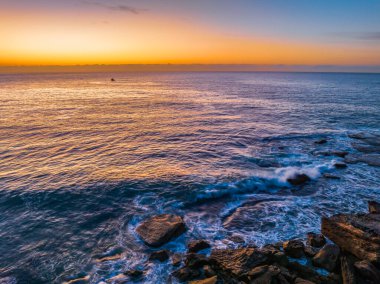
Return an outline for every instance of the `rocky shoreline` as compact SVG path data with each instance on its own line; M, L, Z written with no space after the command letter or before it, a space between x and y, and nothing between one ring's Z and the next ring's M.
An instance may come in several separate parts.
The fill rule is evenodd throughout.
M369 213L353 214L341 214L322 218L321 234L308 233L304 240L294 239L274 244L269 244L260 248L252 246L243 246L232 249L213 249L206 240L192 240L187 245L187 252L183 255L164 250L159 250L152 253L148 261L153 262L171 261L174 267L178 267L171 275L171 280L182 283L203 284L224 283L283 284L342 283L346 284L363 283L373 284L380 283L380 204L374 201L369 201ZM162 214L144 221L137 227L136 232L146 245L156 248L174 239L186 231L186 226L182 218L174 215ZM143 281L144 271L131 270L124 273L132 280Z

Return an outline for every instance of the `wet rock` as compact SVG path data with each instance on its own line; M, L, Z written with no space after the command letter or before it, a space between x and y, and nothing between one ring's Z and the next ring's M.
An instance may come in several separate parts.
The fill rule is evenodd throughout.
M217 283L217 276L214 276L201 280L190 281L189 284L213 284Z
M159 250L161 251L156 251L151 254L149 258L150 261L154 261L156 260L162 262L168 260L169 256L169 252L166 250Z
M380 263L380 214L339 214L328 218L323 216L322 221L322 233L344 250L363 260L364 259L374 263Z
M347 164L346 164L342 162L336 162L334 165L334 167L338 169L342 169L347 168Z
M197 240L189 242L188 247L188 252L192 252L194 253L204 249L210 248L210 244L206 241L204 240Z
M380 214L380 203L379 203L375 201L369 201L368 204L369 213L374 214Z
M339 283L339 281L334 280L336 279L332 279L328 276L325 276L321 275L315 271L315 270L308 266L303 265L297 262L289 262L288 268L290 272L294 274L298 277L315 283L318 284L332 284Z
M154 247L158 247L166 243L184 233L186 229L183 219L179 216L167 214L162 214L150 218L141 223L137 228L136 231L142 240L148 245Z
M128 276L132 278L136 278L141 277L144 273L144 271L140 270L129 270L125 272L124 271L124 275Z
M337 265L340 253L340 251L339 247L333 244L327 244L314 256L312 262L314 266L320 267L325 269L331 272L334 271Z
M267 257L270 263L276 263L282 266L287 266L288 262L288 259L284 252L283 252L275 245L265 245L261 250L263 254Z
M238 279L246 277L247 273L253 268L262 265L267 261L267 257L257 248L240 248L236 249L223 249L213 250L210 256L210 262L217 273L220 273L233 278Z
M341 272L342 276L343 284L356 284L357 282L354 268L353 261L350 257L345 254L343 254L340 259L341 261Z
M205 265L209 264L209 259L204 255L202 254L190 253L188 254L187 255L185 261L185 266L193 268L199 268Z
M380 167L380 154L366 154L358 155L350 154L345 157L345 161L346 163L350 163L352 164L362 162L362 163L366 163L367 165Z
M346 151L318 151L314 153L315 155L330 156L335 156L343 158L347 155L348 155L348 152Z
M266 265L258 267L257 267L251 270L248 274L248 280L249 278L251 284L272 283L277 283L277 279L281 272L280 268L276 266L272 265Z
M302 185L303 184L311 180L310 177L305 174L296 174L296 175L292 177L287 179L287 182L294 186Z
M299 258L303 257L304 253L304 245L302 241L298 240L290 240L283 243L283 247L285 254L291 257L295 258Z
M215 272L210 265L206 265L203 267L204 275L207 277L211 277L217 274Z
M309 257L314 257L319 251L319 249L308 245L306 247L305 245L304 251L305 255Z
M329 173L324 173L323 176L324 178L331 179L340 179L340 177Z
M6 277L0 278L0 284L17 284L17 282L16 278L12 277L8 276L10 277Z
M307 233L307 244L314 247L319 247L317 248L324 246L326 244L326 240L324 236L321 234L317 234L312 232L308 232L310 233Z
M355 262L354 266L359 275L370 283L376 284L380 283L380 271L372 264L368 261L364 260L363 261Z
M177 253L173 254L171 257L172 265L175 266L179 266L181 264L182 260L182 255Z
M325 139L320 139L320 140L313 142L316 144L320 144L318 145L325 144L327 143L327 140Z
M353 148L360 152L367 153L380 153L380 146L376 146L365 144L352 143Z
M239 235L233 234L235 235L230 236L229 239L231 241L237 244L245 244L245 241L243 237Z
M173 276L179 280L180 282L184 282L196 279L197 277L201 276L201 271L200 271L197 269L195 269L187 267L183 267L173 272L172 275Z

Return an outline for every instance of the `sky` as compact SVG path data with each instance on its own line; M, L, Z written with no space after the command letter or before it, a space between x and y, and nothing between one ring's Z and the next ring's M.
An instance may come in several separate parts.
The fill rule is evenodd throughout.
M0 0L0 66L115 64L237 64L335 66L380 66L380 0L222 0L41 0Z

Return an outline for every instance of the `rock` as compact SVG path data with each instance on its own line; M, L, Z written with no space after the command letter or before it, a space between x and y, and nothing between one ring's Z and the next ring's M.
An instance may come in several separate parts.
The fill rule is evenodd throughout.
M197 240L189 242L188 247L188 252L197 252L201 250L206 249L211 247L209 243L207 241L203 240Z
M193 280L198 277L201 276L201 272L199 270L187 267L183 267L173 272L172 275L173 276L179 280L180 282L184 282L188 281Z
M270 263L276 263L282 266L287 266L288 262L288 259L286 255L275 245L265 245L261 250L263 254L267 257Z
M267 261L267 257L257 248L239 248L237 249L218 249L211 252L210 258L210 262L217 273L221 273L227 276L232 277L238 279L246 277L247 273L253 268L262 265Z
M300 278L296 278L294 282L294 284L315 284L315 282L310 281Z
M169 256L169 252L166 250L159 250L161 251L156 251L151 254L149 258L150 261L154 261L155 260L162 262L168 260Z
M203 267L204 275L207 277L211 277L217 274L215 272L210 265L206 265L204 266Z
M296 174L296 175L292 177L287 179L287 182L294 186L302 185L303 184L311 180L310 177L305 174Z
M358 155L350 154L345 157L345 162L348 163L355 164L353 163L358 163L360 162L365 163L371 166L375 166L380 167L380 154L366 154Z
M314 153L315 155L330 156L335 156L343 158L349 153L346 151L319 151Z
M243 237L239 235L233 234L235 235L230 236L228 239L233 242L237 244L245 244L245 241Z
M364 259L374 263L380 263L380 214L339 214L328 218L323 216L322 221L322 233L344 250L363 260Z
M329 173L324 173L323 176L324 178L331 179L340 179L340 177L335 175L333 175Z
M375 201L369 201L368 204L369 213L374 214L380 214L380 203L379 203Z
M253 284L275 283L277 283L277 277L281 272L281 271L277 266L269 265L265 265L263 266L257 267L251 270L248 274L248 279L250 279L250 283Z
M193 281L188 282L190 283L188 284L213 284L217 283L217 276L213 276L206 279Z
M380 146L376 146L365 144L352 143L353 148L360 152L367 153L380 153Z
M208 260L207 256L203 255L204 254L188 253L185 260L185 266L193 268L199 268L205 265L209 264L209 260Z
M181 264L182 260L182 255L177 253L173 254L171 257L173 267L174 266L179 266Z
M346 164L342 162L336 162L334 165L334 167L338 169L342 169L347 168L347 164Z
M353 261L345 254L343 254L340 259L341 261L341 272L342 276L343 284L355 284L357 283L354 269Z
M307 244L314 247L319 247L317 248L324 246L326 244L326 240L324 236L321 234L317 234L312 232L308 232L310 233L307 233Z
M319 274L315 270L308 266L303 265L297 262L289 262L288 268L290 272L294 274L298 277L315 283L322 284L339 283L334 280L330 279L328 276L324 276Z
M142 240L148 245L154 247L158 247L166 243L184 233L186 229L183 219L179 216L167 214L162 214L150 218L141 223L137 228L136 231Z
M124 275L128 276L132 278L137 278L143 275L144 273L143 271L139 270L129 270L125 272L124 271Z
M304 251L305 255L309 257L314 257L319 251L319 249L308 245L306 247L305 245Z
M0 284L17 284L17 282L16 278L12 277L8 276L10 277L6 277L0 278Z
M302 241L298 240L290 240L283 243L283 247L285 254L291 257L296 258L300 258L304 256L304 245Z
M340 251L339 247L333 244L327 244L314 256L312 262L314 266L320 267L325 269L331 272L334 271L337 265L338 259L339 259Z
M372 264L368 261L364 260L363 261L355 262L354 266L359 275L364 279L372 281L371 283L377 284L380 283L380 271Z
M320 140L313 142L316 144L326 144L327 142L327 140L325 139L320 139Z

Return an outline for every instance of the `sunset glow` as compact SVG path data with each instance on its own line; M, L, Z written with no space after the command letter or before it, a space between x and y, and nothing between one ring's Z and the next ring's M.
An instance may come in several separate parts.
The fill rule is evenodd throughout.
M338 21L338 25L332 21L327 29L321 18L320 23L306 21L302 13L307 13L311 7L286 12L281 16L271 13L271 7L260 2L253 4L248 1L240 1L229 13L241 13L242 22L249 21L243 28L241 23L231 21L228 17L223 22L223 12L216 2L200 5L206 11L193 11L188 4L169 1L160 9L150 1L68 1L64 4L57 1L37 1L18 1L17 5L9 1L0 1L0 36L3 40L0 46L0 65L65 65L88 64L236 64L282 64L305 65L380 65L380 44L379 39L360 38L360 33L353 35L357 38L347 39L343 37L337 40L330 36L335 33L352 35L345 31L345 22L350 20L350 15ZM371 31L378 28L379 20L358 19L363 21L363 28L368 35L368 22L372 22ZM290 20L294 17L302 16L304 22L297 20L298 27ZM267 23L271 17L280 17L273 26ZM220 7L232 9L230 4L220 1ZM208 9L214 9L209 19L204 17ZM369 6L380 6L374 2L368 1L368 12L371 12ZM275 35L277 29L286 31L280 36ZM326 20L332 18L327 13ZM357 16L353 9L353 16Z

